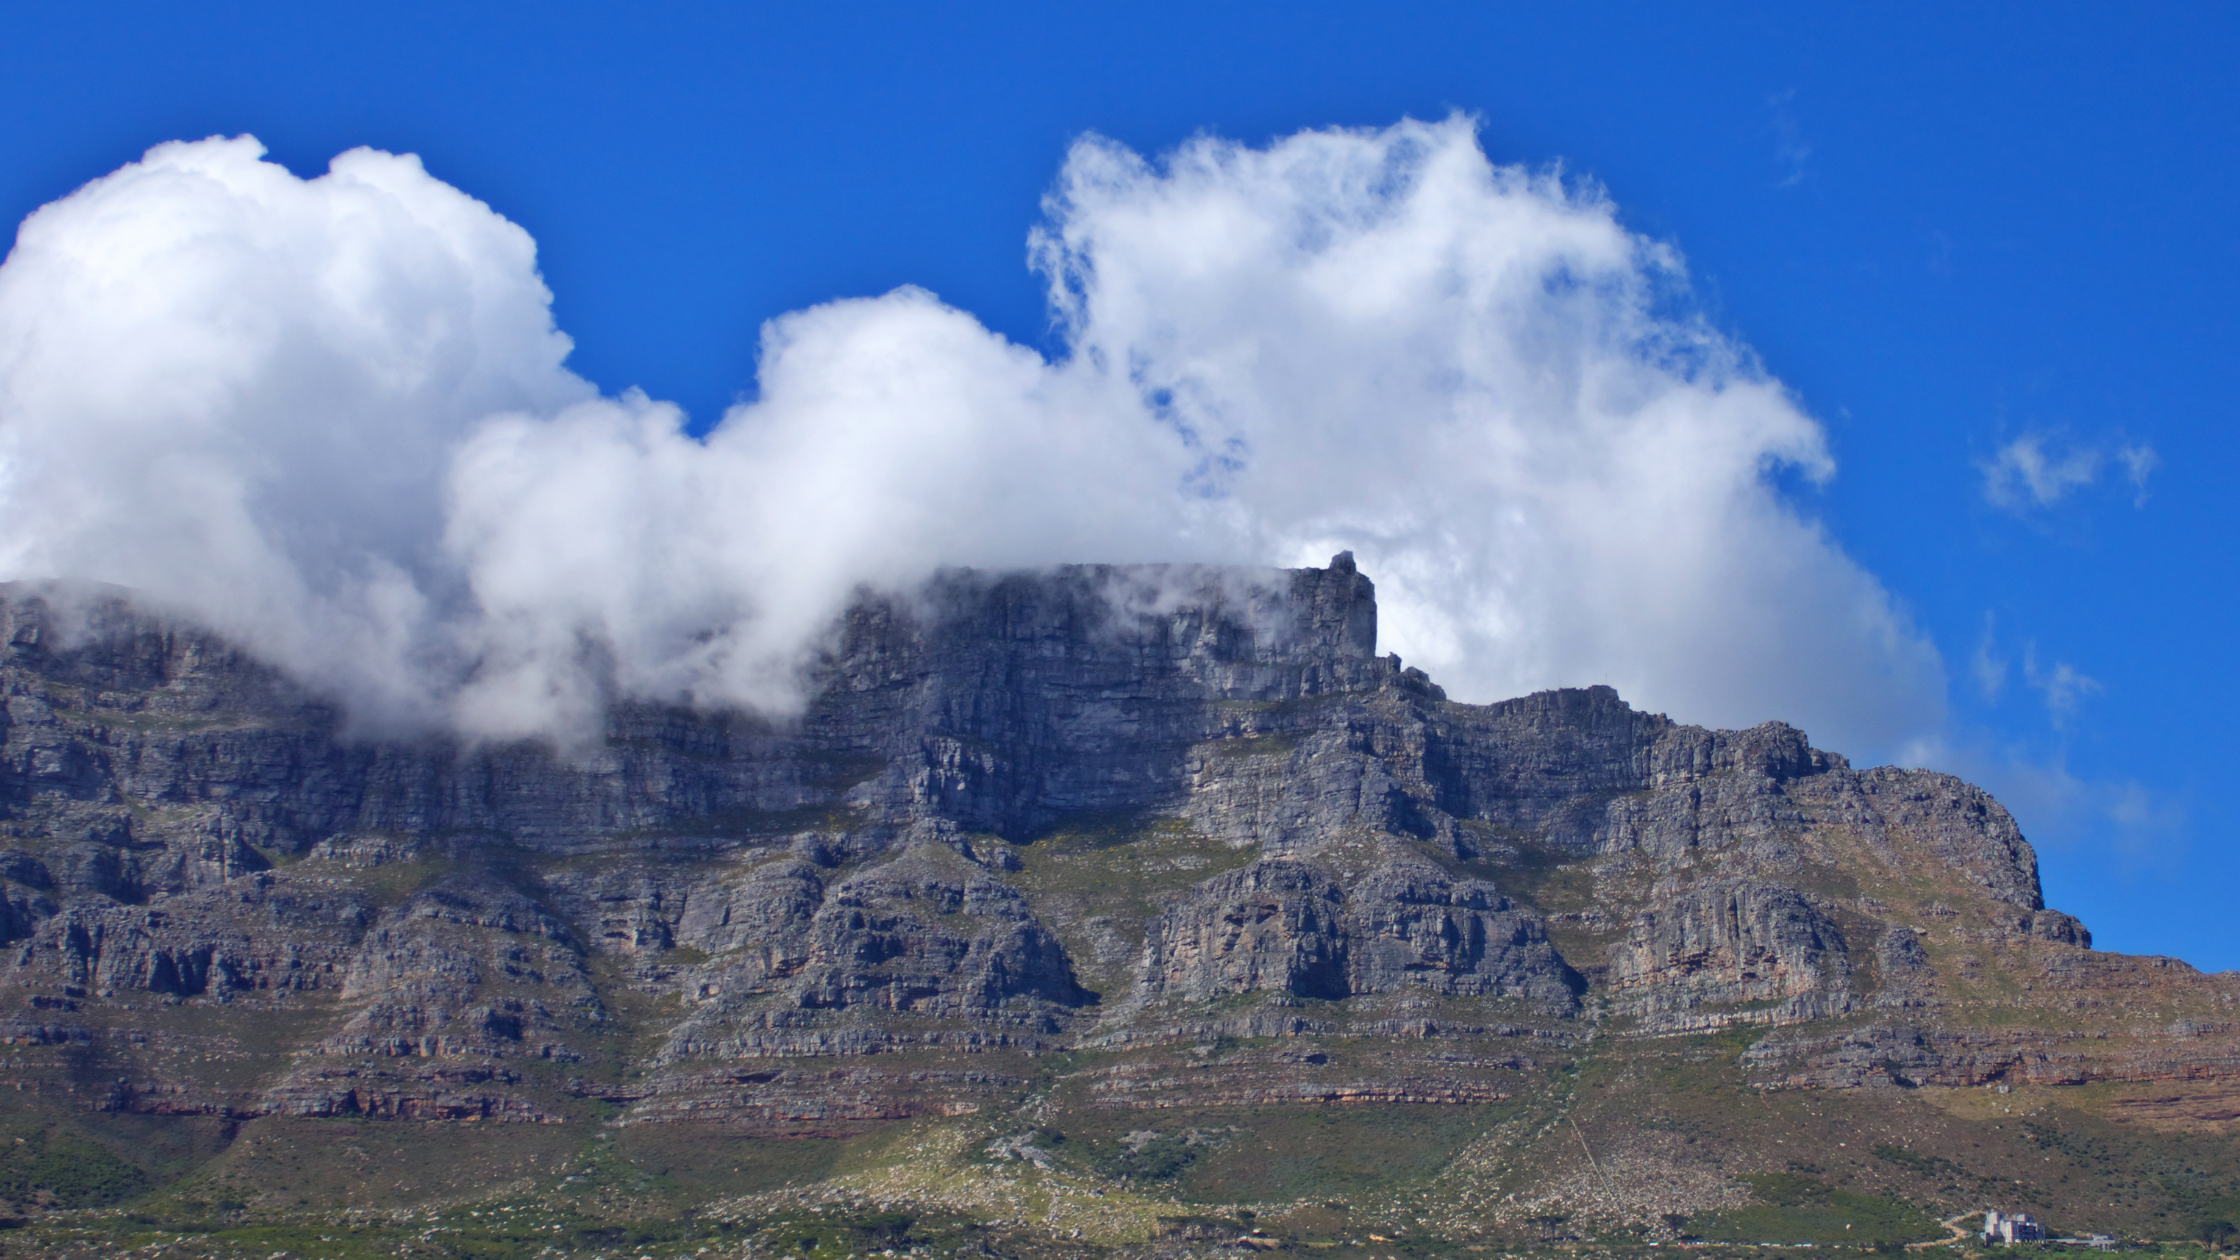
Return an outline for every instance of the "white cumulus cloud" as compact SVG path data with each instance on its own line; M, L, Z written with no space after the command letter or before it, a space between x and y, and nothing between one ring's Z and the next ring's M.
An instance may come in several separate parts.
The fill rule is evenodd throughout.
M1838 747L1885 751L1941 720L1942 663L1881 587L1767 479L1782 467L1822 480L1834 470L1821 429L1746 352L1691 315L1673 251L1628 232L1597 192L1486 159L1466 118L1365 131L1308 131L1260 148L1202 138L1154 161L1092 136L1072 149L1030 244L1063 331L1063 352L1047 360L915 288L777 317L764 330L757 394L695 440L675 408L639 395L603 396L569 372L527 234L406 158L356 150L310 181L265 162L251 139L169 145L33 215L0 273L0 576L109 580L211 621L380 722L443 722L491 738L583 732L615 692L714 704L797 704L797 669L859 584L904 589L942 565L1031 566L1079 560L1315 564L1348 547L1380 585L1386 642L1468 699L1488 700L1548 685L1611 682L1636 703L1715 725L1788 718Z
M336 686L383 715L427 705L426 686L410 656L425 649L429 603L455 593L435 550L443 531L443 485L454 442L490 414L512 408L545 413L595 393L561 366L571 343L554 329L530 236L480 203L427 175L417 160L360 149L337 157L325 178L299 181L247 138L170 144L28 217L0 273L0 575L113 581L217 624L293 669Z

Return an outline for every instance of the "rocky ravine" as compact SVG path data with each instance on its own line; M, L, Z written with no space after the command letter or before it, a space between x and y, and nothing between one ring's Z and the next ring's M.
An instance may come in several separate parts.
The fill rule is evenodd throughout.
M1853 767L1782 724L1715 732L1632 711L1608 688L1547 692L1488 706L1453 703L1425 675L1377 652L1373 585L1342 555L1328 569L1266 572L1084 567L1032 575L949 574L912 602L863 602L844 621L797 720L624 706L588 751L352 739L340 713L206 632L137 613L122 601L1 587L0 1029L17 1104L182 1114L558 1120L598 1097L631 1123L698 1123L742 1134L841 1134L896 1117L963 1114L1014 1098L1053 1051L1075 1055L1056 1089L1078 1107L1159 1109L1219 1103L1489 1101L1539 1087L1535 1068L1588 1042L1753 1027L1742 1063L1760 1086L1824 1088L2240 1078L2233 975L2094 951L2080 923L2042 905L2034 855L2005 811L1982 791L1941 773ZM1177 1069L1176 1050L1222 1037L1245 1047Z

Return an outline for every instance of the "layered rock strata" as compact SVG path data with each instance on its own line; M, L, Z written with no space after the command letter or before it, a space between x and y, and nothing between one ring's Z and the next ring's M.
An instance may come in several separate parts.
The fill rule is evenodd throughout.
M1096 1106L1165 1107L1246 1101L1484 1101L1527 1088L1536 1063L1588 1039L1762 1026L1746 1066L1765 1085L1829 1087L2235 1075L2234 982L2170 962L2095 953L2081 924L2042 905L2034 854L1996 801L1944 774L1852 767L1783 724L1713 732L1632 710L1607 688L1547 692L1492 705L1463 705L1377 647L1374 587L1343 555L1324 570L1078 567L1033 574L950 573L908 598L863 600L838 625L794 719L619 703L589 749L353 737L339 709L204 631L137 612L120 595L11 587L0 600L0 1024L15 1089L77 1105L146 1111L551 1120L598 1096L639 1122L693 1121L764 1133L837 1132L896 1117L966 1111L1013 1093L1055 1049L1100 1055L1076 1084ZM1172 1055L1222 1037L1264 1045L1176 1071Z

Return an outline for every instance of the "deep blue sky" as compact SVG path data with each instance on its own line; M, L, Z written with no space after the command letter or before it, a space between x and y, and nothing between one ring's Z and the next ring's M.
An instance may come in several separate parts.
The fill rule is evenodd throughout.
M2231 651L2236 554L2225 486L2235 461L2235 173L2240 171L2240 9L2210 5L1176 5L670 5L484 4L345 6L0 4L0 214L9 222L166 139L252 131L299 174L358 144L422 154L433 173L485 200L534 234L578 370L611 391L636 384L708 421L752 384L756 329L765 318L821 300L920 283L1019 341L1045 345L1047 322L1023 242L1070 138L1091 129L1152 152L1203 130L1255 142L1305 127L1473 112L1495 159L1550 164L1606 186L1630 225L1682 249L1712 317L1752 345L1830 429L1840 474L1799 496L1935 637L1952 673L1956 761L2004 794L2041 850L2049 902L2084 916L2104 946L2240 967L2231 766L2240 755ZM2161 456L2145 502L2107 478L2049 507L2017 512L1987 503L1979 463L2030 432L2082 448L2146 444ZM2099 683L2060 724L2019 672L2031 644L2042 670L2064 661ZM1988 613L2011 677L1995 700L1969 682ZM2020 767L2066 768L2070 796L2031 790Z

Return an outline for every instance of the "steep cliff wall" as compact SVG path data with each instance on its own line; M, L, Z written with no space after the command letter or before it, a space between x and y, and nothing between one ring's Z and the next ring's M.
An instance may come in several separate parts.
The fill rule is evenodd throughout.
M130 1111L559 1120L593 1096L646 1123L689 1120L766 1133L838 1132L886 1118L967 1111L1017 1086L1036 1056L1068 1047L1114 1056L1081 1078L1096 1106L1175 1106L1197 1099L1499 1098L1554 1047L1738 1026L1764 1028L1746 1060L1763 1084L1819 1087L2230 1075L2231 978L2093 952L2081 924L2042 905L2034 856L2003 809L1980 791L1939 773L1851 767L1784 725L1711 732L1632 710L1606 687L1464 706L1377 648L1374 587L1343 555L1328 568L1287 571L1082 567L1032 574L953 573L908 598L866 598L836 627L801 714L779 720L623 702L597 745L566 750L354 735L337 709L199 630L136 612L122 596L9 587L0 599L0 1034L22 1048L6 1070L28 1096ZM1291 1038L1323 1049L1163 1075L1160 1055L1209 1036Z

